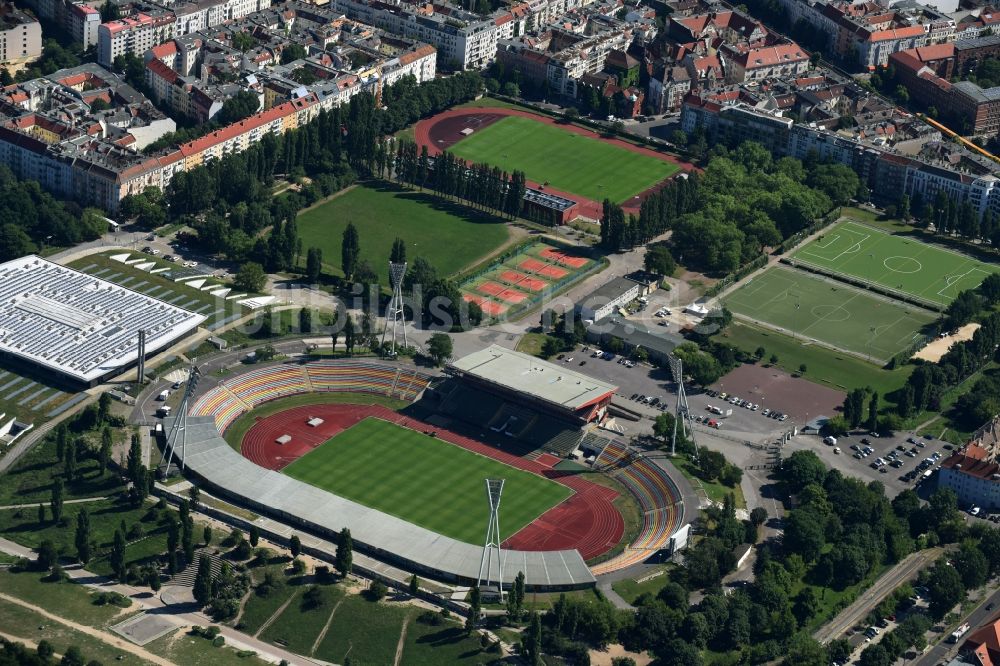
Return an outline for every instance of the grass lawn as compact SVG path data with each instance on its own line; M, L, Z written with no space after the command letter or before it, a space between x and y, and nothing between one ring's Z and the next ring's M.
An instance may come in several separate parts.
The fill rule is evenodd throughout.
M63 466L56 458L54 440L47 438L34 446L17 461L12 469L0 476L0 506L41 502L47 505L51 497L52 479L54 473L62 472ZM78 466L82 471L80 479L65 485L65 498L101 497L118 491L121 487L120 479L110 471L106 471L104 475L100 475L98 462L89 458L79 461Z
M234 648L226 646L214 647L209 640L202 637L190 635L185 631L177 631L159 638L149 643L144 647L151 652L167 659L176 664L183 664L187 666L258 666L268 663L256 657L241 657Z
M943 306L949 304L961 291L977 287L988 274L1000 271L998 267L955 252L908 237L894 235L868 225L849 221L842 221L827 230L819 237L796 251L792 256L795 261L814 265L827 270L857 278Z
M284 646L297 653L305 655L311 654L313 644L327 622L334 608L345 594L341 587L320 586L325 601L319 608L305 607L302 602L302 594L306 588L300 585L293 600L280 616L264 631L260 638Z
M349 222L353 222L358 231L362 259L367 259L384 283L388 284L388 259L395 237L403 238L407 247L407 258L411 262L417 257L423 257L443 276L454 274L502 246L509 239L509 231L504 220L487 213L447 201L431 194L408 190L386 182L360 185L300 214L297 220L297 227L304 248L317 247L321 249L326 272L340 276L342 234Z
M117 664L117 656L127 653L97 638L53 621L40 614L7 601L0 599L0 630L15 637L36 643L45 639L53 645L55 653L63 655L69 646L76 645L87 660L96 660L104 664ZM129 654L124 663L137 666L151 663ZM153 653L163 655L162 651ZM5 589L4 593L9 594Z
M134 565L140 566L158 561L161 555L165 556L167 552L167 538L165 529L160 530L126 546L126 566ZM113 576L113 571L108 557L103 554L87 563L87 569L100 575ZM196 528L196 537L200 538L202 532Z
M364 664L392 664L402 629L409 616L416 611L412 607L373 602L357 595L352 595L345 598L335 612L329 630L315 652L315 657L324 661L341 664L349 654L351 663ZM451 663L445 659L435 663Z
M43 582L46 573L28 571L16 573L5 570L0 572L0 590L4 593L54 612L56 608L60 616L81 624L101 628L122 620L127 613L139 611L138 606L134 604L128 609L123 609L113 605L98 606L93 603L94 595L82 585L70 582ZM0 623L0 630L5 626Z
M0 535L24 546L35 547L48 538L62 555L75 560L76 552L74 537L77 513L85 507L89 511L92 540L95 544L93 559L98 560L112 545L115 531L124 520L127 529L137 522L141 522L152 505L134 509L126 503L108 499L80 504L64 504L63 515L68 522L66 526L53 522L50 517L42 526L37 521L36 509L32 508L21 510L0 510ZM142 522L144 531L151 531L157 527L156 522Z
M740 485L731 488L716 481L712 482L705 481L696 475L696 467L692 461L682 458L677 458L673 460L675 466L683 475L689 479L695 489L704 488L709 499L720 504L724 501L726 495L732 493L734 496L737 508L746 508L745 500Z
M234 421L226 431L224 437L230 445L239 450L243 439L251 427L259 420L279 412L302 406L321 404L342 404L379 405L395 410L402 409L410 403L396 399L369 394L342 392L344 393L321 393L297 395L268 402L258 406L251 412L242 415Z
M932 323L936 317L933 313L911 305L879 297L845 284L819 277L807 272L780 266L772 268L738 288L725 298L725 305L734 313L776 328L841 349L884 361L905 350L921 337L921 328Z
M574 133L559 127L519 116L508 116L474 133L451 147L449 151L469 161L494 165L507 171L518 170L524 171L528 179L541 183L548 183L554 188L599 201L607 198L620 203L660 182L679 170L674 164L650 156L636 153L606 142Z
M805 379L843 390L860 387L870 386L884 396L900 388L913 370L913 365L904 365L892 370L886 370L857 358L817 345L804 345L801 340L795 340L790 336L779 332L761 329L741 322L733 322L724 332L715 336L714 340L731 344L751 354L760 346L766 350L766 358L773 354L778 357L777 366L789 373L797 373L800 364L805 363L808 369Z
M665 565L652 570L644 570L636 579L630 578L616 581L612 584L612 588L629 603L634 603L637 598L643 594L648 593L655 596L671 579L669 573L672 567Z
M239 620L239 629L250 635L256 634L268 619L294 594L302 589L301 585L294 584L284 574L281 567L270 567L285 584L281 589L273 590L266 596L257 595L256 588L252 591L244 607L243 612ZM263 573L258 577L263 580Z
M521 337L516 346L516 351L529 354L536 356L540 356L542 347L547 337L544 333L526 333Z
M475 544L482 539L482 528L488 521L488 505L484 491L484 478L504 478L502 539L512 535L550 508L566 499L573 492L562 485L421 433L374 418L366 418L285 467L283 473L302 481L450 537Z
M131 253L134 258L144 258L170 270L161 273L153 274L110 258L110 256L128 252L120 250L89 255L69 263L70 267L174 305L208 317L202 325L210 328L242 313L244 309L236 301L214 296L198 288L188 286L169 277L174 271L179 275L195 274L192 270L136 252ZM215 278L210 281L226 287Z
M488 662L490 655L482 651L478 639L467 636L461 626L455 623L449 623L439 626L434 626L418 622L415 618L410 620L404 645L401 662L401 666L437 666L441 664L476 664Z

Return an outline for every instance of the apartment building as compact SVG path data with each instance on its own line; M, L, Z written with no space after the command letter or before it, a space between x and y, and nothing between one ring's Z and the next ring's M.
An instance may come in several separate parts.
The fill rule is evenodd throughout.
M74 41L79 43L85 48L95 45L98 39L98 27L101 22L99 11L82 0L29 0L28 3L38 16L61 26Z
M116 21L101 24L98 29L98 63L109 67L117 56L128 54L140 56L153 47L174 38L220 25L227 21L240 18L271 6L271 0L202 0L194 3L187 2L172 4L169 9L156 6L147 11L142 11Z
M42 32L40 24L36 18L18 9L11 3L2 3L0 7L0 66L6 67L10 72L16 72L40 57L42 53Z

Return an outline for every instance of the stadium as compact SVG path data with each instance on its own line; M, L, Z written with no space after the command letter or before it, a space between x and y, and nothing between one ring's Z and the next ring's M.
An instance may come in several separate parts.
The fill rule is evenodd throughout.
M247 508L323 539L333 539L343 527L350 529L357 550L385 564L445 582L475 585L480 574L489 509L483 480L501 477L505 482L499 513L503 583L508 586L521 570L529 587L540 592L592 587L598 577L670 552L685 540L691 511L698 510L693 490L665 461L631 448L604 427L616 387L561 366L495 345L452 362L441 375L414 367L365 359L306 359L254 367L224 379L204 378L188 408L182 443L172 441L177 458L210 491ZM637 518L633 529L626 529L621 507L631 506ZM571 461L581 453L595 458L588 466ZM178 418L169 418L164 427L170 433Z

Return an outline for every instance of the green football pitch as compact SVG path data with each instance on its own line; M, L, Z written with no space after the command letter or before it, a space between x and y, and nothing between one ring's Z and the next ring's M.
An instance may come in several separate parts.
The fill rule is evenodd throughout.
M282 473L340 496L464 542L480 543L484 537L489 515L484 478L504 478L505 482L501 504L501 538L506 539L573 493L565 486L429 436L376 418L366 418L285 467Z
M383 284L388 284L388 261L394 238L402 238L407 246L407 258L411 263L417 257L424 257L443 277L458 272L497 249L508 240L509 233L504 220L489 214L458 205L427 194L403 189L389 183L373 183L358 186L300 214L297 220L297 227L304 248L317 247L321 249L326 272L341 275L341 249L343 232L349 222L353 222L358 231L362 259L366 259L383 279ZM306 252L302 252L301 261L304 265Z
M999 271L1000 267L984 263L967 256L912 239L887 233L869 226L843 220L794 253L793 260L843 275L861 279L893 291L907 294L937 305L948 305L961 291L977 287L988 274Z
M468 161L492 164L508 171L521 169L529 180L548 184L557 189L598 201L608 199L620 204L662 181L677 171L678 167L668 162L646 155L633 152L615 145L524 117L508 116L472 134L451 147L449 151Z
M934 320L934 315L918 307L876 296L842 283L818 277L800 270L776 266L746 283L725 299L725 305L733 312L758 322L841 349L884 361L907 348L917 340L921 328Z

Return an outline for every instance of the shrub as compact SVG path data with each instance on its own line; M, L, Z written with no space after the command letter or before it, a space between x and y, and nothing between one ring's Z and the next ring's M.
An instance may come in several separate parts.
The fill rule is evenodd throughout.
M378 601L384 599L388 591L384 583L378 580L373 580L368 589L368 595L371 600Z
M222 647L225 643L225 637L220 635L215 637L212 641L213 647Z

